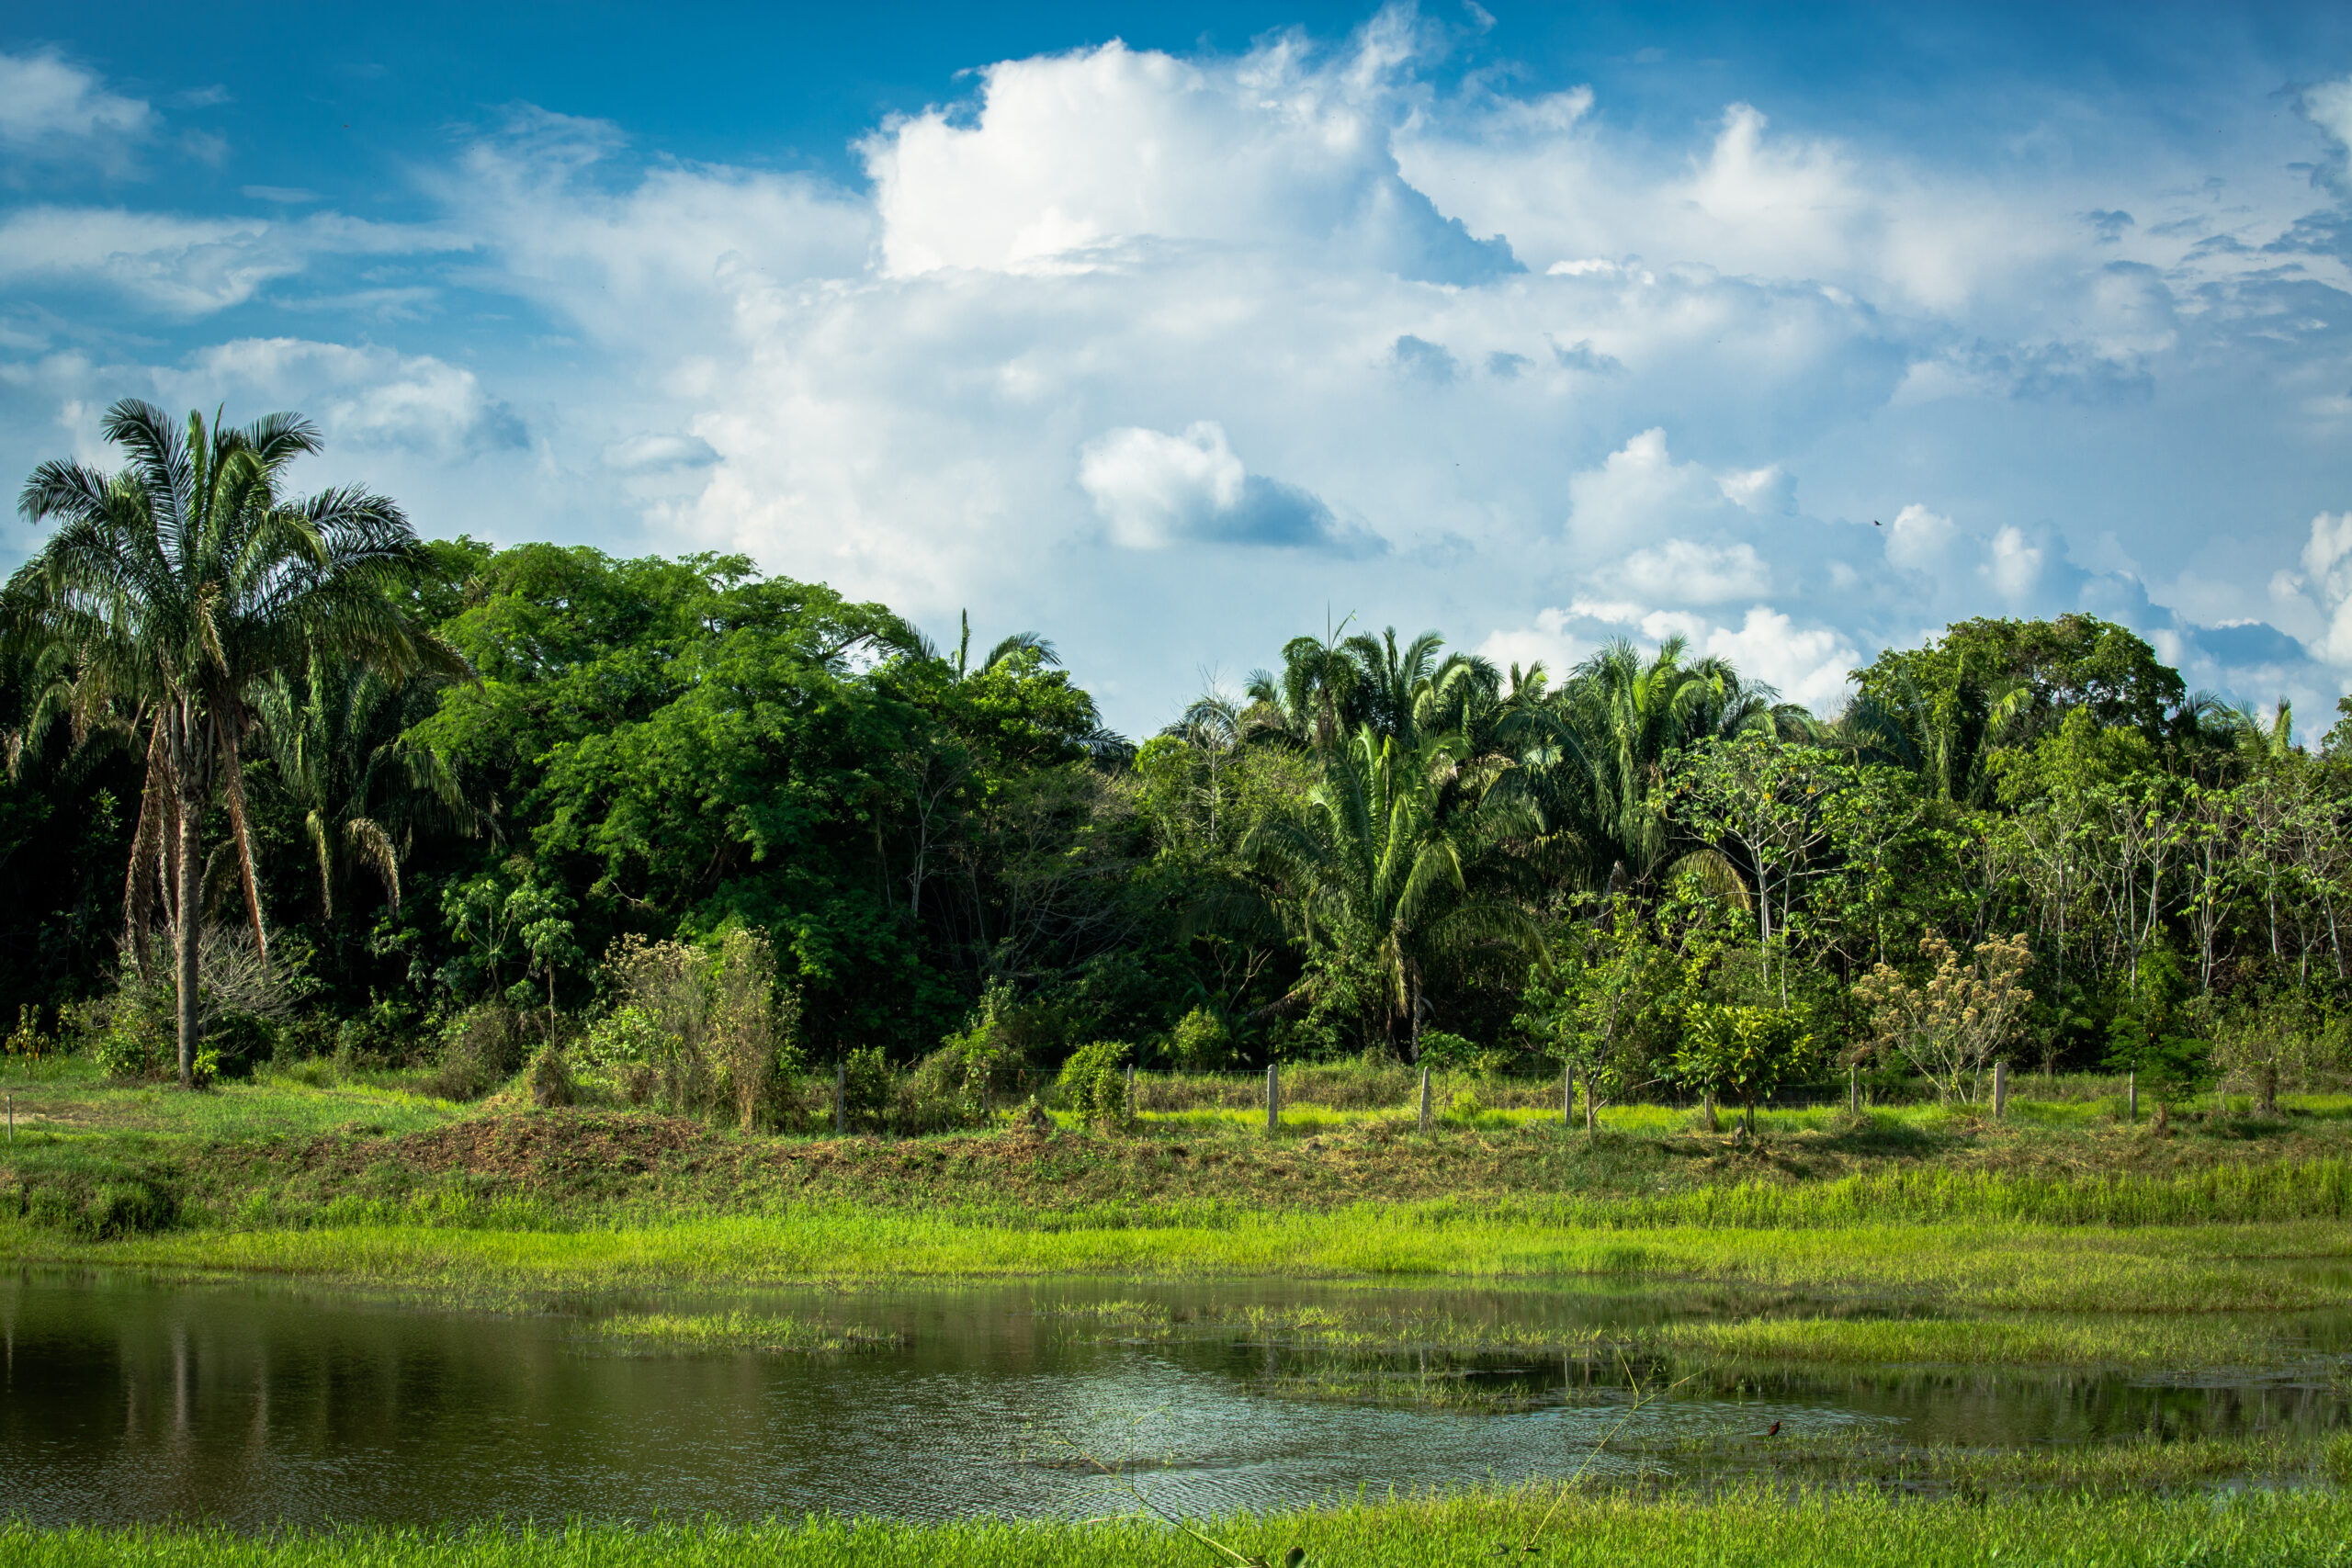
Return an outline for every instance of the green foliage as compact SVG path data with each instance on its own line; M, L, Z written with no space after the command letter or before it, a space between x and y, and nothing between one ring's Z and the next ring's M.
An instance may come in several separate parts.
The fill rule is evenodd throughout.
M880 1047L863 1047L847 1052L842 1063L843 1108L854 1118L877 1118L892 1102L895 1077Z
M1196 1007L1179 1021L1170 1036L1168 1052L1172 1064L1179 1071L1203 1073L1220 1071L1230 1064L1232 1054L1232 1037L1223 1020L1208 1009Z
M1126 1043L1103 1041L1090 1043L1070 1054L1056 1080L1071 1110L1086 1122L1114 1129L1128 1124L1133 1111L1128 1100L1125 1069L1133 1052Z
M1419 1038L1419 1059L1434 1069L1448 1071L1467 1069L1475 1065L1481 1055L1481 1048L1474 1042L1461 1035L1436 1030L1425 1030Z
M1560 959L1551 975L1531 967L1513 1024L1553 1059L1575 1066L1592 1105L1628 1097L1665 1077L1679 1021L1676 1010L1682 966L1631 910L1621 910L1602 928L1575 923L1555 938Z
M2105 1065L2114 1071L2134 1070L2141 1085L2165 1104L2184 1099L2212 1081L2212 1048L2177 957L2161 944L2144 952L2137 967L2135 986L2114 1014L2109 1028L2109 1048Z
M1814 1066L1814 1040L1794 1015L1775 1008L1700 1002L1686 1009L1682 1041L1671 1058L1675 1077L1694 1090L1748 1107L1751 1118L1755 1105Z

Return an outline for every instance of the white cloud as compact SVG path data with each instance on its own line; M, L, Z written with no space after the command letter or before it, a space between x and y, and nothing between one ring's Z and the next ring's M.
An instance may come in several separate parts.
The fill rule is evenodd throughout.
M1754 547L1745 542L1717 546L1674 538L1657 548L1637 550L1626 558L1619 575L1628 589L1653 601L1680 604L1711 604L1726 600L1757 597L1770 591L1769 570Z
M1080 452L1078 480L1119 546L1133 549L1159 549L1183 541L1350 548L1363 547L1338 529L1328 507L1307 491L1247 472L1216 422L1196 422L1178 436L1135 426L1108 432L1088 443Z
M0 143L21 149L65 140L77 141L133 136L147 130L154 118L147 103L104 90L96 74L65 62L54 51L16 54L0 51Z
M322 256L393 254L464 249L464 242L439 231L372 223L326 213L293 222L250 219L200 219L107 209L35 207L10 213L0 224L0 281L101 286L169 315L196 316L242 304L270 282L300 273Z
M2315 640L2315 651L2331 664L2352 668L2352 510L2342 513L2321 513L2311 520L2309 538L2301 556L2304 583L2324 620Z
M473 372L428 355L402 355L382 349L285 338L235 340L193 356L183 368L157 375L157 390L177 406L223 403L252 410L299 409L317 421L332 445L364 451L400 447L447 463L485 451L523 446L528 436L514 412L485 391Z
M1885 558L1898 568L1919 572L1934 571L1944 564L1955 530L1951 519L1932 512L1917 502L1904 506L1890 524L1883 524Z
M1989 542L1984 572L1996 592L2016 606L2029 600L2041 582L2047 552L2029 541L2024 532L2015 525L2004 525Z
M903 277L951 267L1056 273L1113 264L1135 242L1307 250L1416 277L1462 283L1517 268L1505 245L1477 243L1398 174L1386 127L1389 78L1405 51L1389 28L1374 24L1344 70L1316 69L1295 41L1276 42L1239 60L1185 61L1114 42L1098 49L995 64L983 72L979 108L967 125L941 108L898 122L865 143L866 165L876 186L886 269Z

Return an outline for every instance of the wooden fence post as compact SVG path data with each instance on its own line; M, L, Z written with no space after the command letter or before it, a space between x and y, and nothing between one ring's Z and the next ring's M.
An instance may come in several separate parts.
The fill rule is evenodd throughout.
M1419 1108L1419 1130L1425 1134L1431 1129L1431 1093L1430 1071L1425 1065L1420 1073Z
M1269 1063L1266 1075L1266 1129L1271 1134L1277 1130L1279 1123L1279 1089L1278 1068L1274 1063Z
M1993 1095L1994 1099L1994 1116L1996 1121L2005 1119L2007 1096L2007 1065L2005 1061L1996 1061L1994 1069Z
M2136 1123L2137 1112L2136 1069L2127 1073L2127 1122Z
M1575 1092L1576 1075L1574 1064L1570 1063L1565 1067L1562 1109L1562 1124L1565 1131L1572 1126Z
M1136 1113L1136 1066L1130 1063L1125 1069L1125 1111L1130 1120Z
M834 1091L834 1117L836 1135L842 1135L846 1131L845 1115L845 1089L846 1069L844 1061L837 1064Z
M1849 1064L1849 1114L1858 1118L1861 1111L1861 1097L1859 1063Z

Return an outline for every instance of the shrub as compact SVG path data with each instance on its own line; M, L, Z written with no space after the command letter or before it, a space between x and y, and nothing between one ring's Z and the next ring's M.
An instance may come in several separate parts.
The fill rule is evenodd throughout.
M529 1078L533 1104L541 1108L573 1105L576 1098L575 1087L562 1051L558 1045L542 1044L530 1063Z
M99 1005L94 1021L96 1032L92 1046L92 1057L99 1071L111 1079L149 1080L173 1076L176 1070L176 1043L166 995L159 995L153 987L129 985Z
M625 1005L592 1022L581 1045L582 1055L595 1066L616 1069L627 1065L642 1065L659 1060L664 1046L664 1036L652 1014L640 1006Z
M852 1118L876 1118L890 1105L893 1096L893 1077L883 1050L876 1045L850 1050L842 1063L843 1105Z
M1465 1037L1442 1031L1424 1031L1419 1039L1419 1055L1421 1061L1435 1070L1459 1070L1471 1066L1481 1055L1479 1046Z
M806 1066L798 1037L798 994L776 987L773 946L765 933L729 926L711 951L681 941L650 942L635 935L622 937L608 951L605 976L620 1002L594 1039L598 1058L615 1066L625 1094L634 1101L653 1099L677 1113L729 1117L747 1129L799 1116L791 1082Z
M1104 1041L1083 1045L1067 1059L1056 1082L1066 1091L1069 1106L1083 1121L1110 1127L1124 1127L1132 1120L1125 1069L1132 1052L1126 1043Z
M1686 1010L1684 1043L1673 1055L1674 1076L1703 1093L1741 1102L1747 1109L1748 1126L1753 1128L1755 1105L1804 1069L1813 1057L1813 1040L1794 1013L1770 1007L1697 1003Z
M1230 1033L1222 1019L1206 1008L1194 1008L1179 1021L1170 1034L1169 1052L1174 1066L1181 1071L1199 1073L1221 1071L1231 1062L1232 1047Z
M1899 1054L1933 1085L1940 1101L1973 1101L1996 1052L2020 1026L2033 994L2020 983L2031 959L2024 937L1990 938L1975 947L1965 964L1950 943L1931 933L1921 942L1921 953L1936 966L1924 987L1914 987L1883 962L1854 987L1854 997L1873 1012L1874 1043L1883 1050Z
M494 1001L470 1007L445 1028L439 1063L434 1073L420 1086L424 1092L443 1100L469 1100L478 1098L511 1077L522 1063L524 1041L520 1018L503 1003Z

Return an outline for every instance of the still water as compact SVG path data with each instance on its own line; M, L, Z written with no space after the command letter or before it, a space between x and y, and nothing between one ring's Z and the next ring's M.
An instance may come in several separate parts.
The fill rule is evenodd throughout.
M1044 1281L881 1292L773 1292L661 1309L730 1307L896 1331L901 1346L840 1355L630 1355L582 1337L581 1314L491 1316L425 1310L269 1285L163 1286L130 1277L30 1273L0 1280L0 1511L44 1523L211 1519L247 1529L280 1523L790 1516L814 1510L933 1517L976 1514L1083 1517L1131 1509L1077 1453L1121 1463L1156 1504L1178 1513L1268 1507L1463 1483L1566 1474L1623 1415L1631 1394L1586 1365L1533 1356L1478 1362L1476 1380L1528 1396L1528 1406L1498 1414L1272 1397L1267 1378L1312 1369L1296 1352L1227 1337L1186 1344L1104 1343L1068 1309L1121 1296L1176 1308L1369 1304L1547 1326L1628 1325L1693 1314L1818 1308L1802 1300L1636 1294L1586 1288L1386 1292L1263 1280L1160 1287ZM1778 1419L1797 1435L1860 1428L1894 1442L2005 1445L2084 1442L2143 1432L2222 1434L2343 1426L2352 1415L2341 1373L2180 1379L1913 1371L1859 1376L1774 1377L1685 1388L1645 1405L1598 1463L1605 1471L1694 1438L1743 1443ZM2315 1349L2352 1349L2352 1320L2336 1314L2304 1322Z

